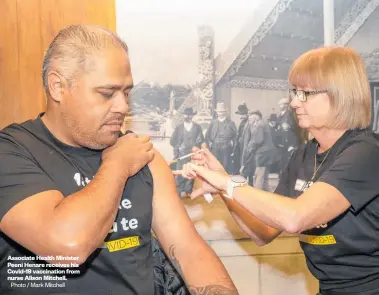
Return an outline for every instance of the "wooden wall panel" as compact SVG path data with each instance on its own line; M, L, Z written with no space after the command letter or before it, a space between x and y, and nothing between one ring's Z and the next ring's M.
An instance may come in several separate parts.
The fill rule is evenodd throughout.
M0 0L0 17L2 24L0 28L0 129L13 122L20 122L36 117L40 112L44 111L46 102L42 85L41 72L43 54L54 37L63 27L73 24L97 24L113 30L116 30L115 0Z
M115 1L112 6L109 4L109 0L82 0L85 5L85 10L87 15L88 23L93 24L102 24L106 27L116 32L116 20ZM107 9L103 11L96 8L99 7L104 7L106 5Z
M87 19L85 11L85 6L83 1L73 0L51 0L49 1L43 1L43 5L41 7L41 16L42 22L41 31L43 46L44 49L46 49L57 33L63 28L69 25L74 24L83 24L87 22Z
M116 30L115 5L114 0L51 0L49 1L44 1L41 10L42 27L43 47L46 48L50 43L59 30L66 26L73 24L99 24L112 30ZM70 12L69 14L63 12Z
M17 3L13 0L0 0L0 18L2 23L0 26L0 127L4 126L4 124L12 122L15 117L16 117L19 110L19 96L18 92L19 88L19 65L18 60L17 15Z
M17 3L18 27L18 45L19 67L19 81L20 86L19 91L19 102L20 106L19 113L17 116L21 121L37 116L45 107L45 103L42 84L41 71L41 63L43 52L41 41L41 34L39 28L41 27L40 8L40 0L30 1L18 0Z

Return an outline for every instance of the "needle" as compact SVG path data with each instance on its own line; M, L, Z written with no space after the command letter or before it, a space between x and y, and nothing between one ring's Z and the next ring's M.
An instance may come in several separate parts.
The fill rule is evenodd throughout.
M170 164L174 163L180 160L190 157L195 154L199 153L200 152L204 150L202 149L199 150L195 152L191 153L190 153L186 155L182 156L171 161L170 160Z

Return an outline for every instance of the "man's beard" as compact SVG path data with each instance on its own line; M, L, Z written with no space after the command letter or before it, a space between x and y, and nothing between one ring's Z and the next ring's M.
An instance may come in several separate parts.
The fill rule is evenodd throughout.
M98 140L99 137L96 131L91 131L87 132L83 131L84 128L80 125L79 121L76 120L66 113L62 113L62 118L66 127L70 131L70 135L73 140L81 147L90 149L95 150L102 150L111 145L107 143L102 143Z

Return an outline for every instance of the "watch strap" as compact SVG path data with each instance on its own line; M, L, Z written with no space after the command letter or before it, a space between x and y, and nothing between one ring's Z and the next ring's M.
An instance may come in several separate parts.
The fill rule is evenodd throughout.
M247 181L243 182L236 182L229 178L227 184L227 189L226 194L223 195L226 197L234 200L233 195L234 188L243 186L247 185Z

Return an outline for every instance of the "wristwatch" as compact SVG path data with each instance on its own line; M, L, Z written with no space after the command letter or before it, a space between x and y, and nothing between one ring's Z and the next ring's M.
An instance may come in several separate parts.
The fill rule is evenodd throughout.
M231 175L228 180L227 185L227 189L226 194L224 194L225 197L229 197L227 198L233 199L233 191L235 187L239 187L244 186L248 184L247 179L240 175Z

